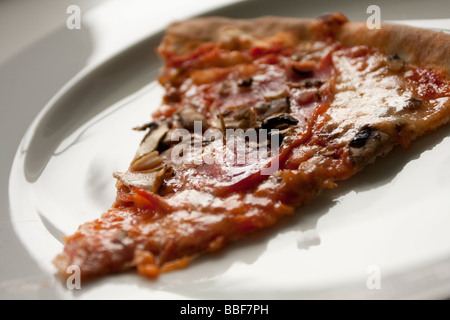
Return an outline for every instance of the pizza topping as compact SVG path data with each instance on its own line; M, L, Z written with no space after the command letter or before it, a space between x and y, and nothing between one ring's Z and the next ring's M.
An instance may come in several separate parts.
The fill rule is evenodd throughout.
M248 34L243 33L242 31L236 28L230 27L225 27L220 30L219 37L217 41L220 46L227 49L232 50L236 50L249 47L253 42L254 39Z
M291 65L291 69L294 73L296 75L302 78L311 77L313 73L313 72L316 68L316 63L312 61L305 61L303 62L295 62Z
M384 60L386 61L389 68L391 70L395 72L400 71L404 66L404 62L397 54L394 54L387 56L388 57Z
M321 80L317 80L309 81L311 80L307 80L303 83L305 88L318 87L319 87L325 82Z
M79 263L84 275L93 275L136 267L140 273L154 278L161 272L185 266L194 256L217 249L256 230L273 225L278 219L295 211L295 206L306 204L324 189L336 187L336 181L346 179L399 144L405 146L431 128L435 128L449 119L450 82L444 75L430 69L409 65L396 54L386 55L381 50L364 45L346 46L332 38L348 20L342 14L332 14L310 23L308 31L301 25L265 38L252 33L250 28L221 27L210 35L207 29L199 31L203 38L191 41L166 39L159 50L166 60L165 69L159 80L166 90L163 104L153 116L154 121L137 128L149 130L127 172L113 174L117 181L117 197L112 209L97 220L80 228L74 236L68 238L64 253L57 258L58 268L64 272L67 265ZM187 140L177 134L178 128L187 133ZM228 136L230 130L236 134Z
M287 82L287 85L291 88L297 88L301 89L306 88L306 89L313 88L318 88L322 86L325 82L323 80L319 80L318 79L314 80L306 80L298 82L291 82L293 81Z
M337 29L342 25L349 21L347 17L341 13L332 13L321 16L313 26L313 30L320 36L333 37Z
M258 120L260 121L274 114L281 113L288 113L290 110L290 100L289 96L286 96L286 97L273 100L269 102L264 102L260 103L255 106L255 110Z
M157 128L159 126L153 121L151 121L139 126L134 127L133 130L140 131L146 131L148 129L152 130Z
M352 140L350 141L349 146L353 148L359 148L363 147L366 143L372 132L372 130L370 126L367 126L362 129L358 131L358 132Z
M420 109L423 105L421 100L420 100L412 97L408 99L406 104L403 108L409 111L414 111Z
M288 89L283 86L284 87L278 88L276 89L278 90L269 90L264 93L264 98L266 101L270 101L286 97L289 94Z
M155 261L154 256L151 252L146 250L136 249L134 252L134 258L132 262L132 264L136 266L138 272L150 278L155 278L159 275L160 271L158 266Z
M158 156L160 152L156 151L153 151L135 160L130 164L130 169L133 171L140 171L152 169L158 166L163 162L162 158Z
M166 123L155 124L149 128L150 129L149 133L145 136L135 156L134 161L136 161L140 158L156 150L157 150L158 146L160 142L170 129Z
M243 80L242 80L238 82L238 86L241 87L249 87L251 86L253 82L253 78L248 78Z
M238 107L227 109L225 112L221 113L222 119L219 119L219 121L223 121L223 125L225 126L225 129L247 129L256 127L257 123L257 119L255 113L249 107L245 106ZM222 127L222 122L216 127Z
M388 127L383 130L367 126L359 131L349 145L350 149L350 157L354 164L357 171L361 169L368 164L373 162L378 156L383 156L393 148L393 135L385 131L386 130L390 131Z
M155 169L136 172L128 171L123 173L117 172L114 173L113 176L125 185L130 187L132 186L144 189L153 193L156 193L160 187L163 180L164 176L167 171L167 165L163 165L160 167Z

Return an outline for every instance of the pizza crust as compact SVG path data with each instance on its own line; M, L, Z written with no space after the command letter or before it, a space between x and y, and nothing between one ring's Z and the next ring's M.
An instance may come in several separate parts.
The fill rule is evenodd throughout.
M396 24L382 24L380 29L368 29L365 22L354 22L348 21L335 28L335 39L347 46L364 45L381 49L386 54L397 54L408 63L424 67L429 67L442 72L450 76L450 35L440 32ZM257 38L265 38L273 36L280 32L288 32L294 35L298 41L314 39L318 35L313 31L314 25L321 20L312 19L266 16L253 19L233 19L221 17L207 17L188 20L174 23L169 26L164 41L160 48L178 55L190 52L203 43L215 42L222 28L230 26L238 29Z
M160 51L167 50L178 55L184 54L190 52L203 43L211 42L215 42L218 38L220 30L226 27L234 27L248 34L258 38L265 38L270 37L280 32L287 31L297 36L298 40L303 40L312 39L311 28L315 20L311 19L302 19L285 17L280 19L279 17L269 16L251 19L233 19L222 17L213 16L209 17L199 18L176 22L172 23L167 29L165 38L160 47Z

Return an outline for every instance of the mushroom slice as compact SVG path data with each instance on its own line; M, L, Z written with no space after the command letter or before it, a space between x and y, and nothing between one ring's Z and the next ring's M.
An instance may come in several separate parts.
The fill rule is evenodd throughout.
M157 123L153 121L151 121L139 126L134 127L133 130L140 131L146 131L148 129L153 130L153 129L158 127Z
M164 165L158 168L150 170L135 172L129 171L121 173L122 172L117 172L113 173L113 176L124 184L129 187L132 186L145 189L146 190L155 193L158 191L164 178L168 166Z
M293 75L294 73L297 77L301 77L303 78L312 76L312 75L314 71L317 67L317 63L314 61L303 61L301 62L296 62L291 64L291 68Z
M421 100L420 100L412 97L408 99L406 104L403 108L404 110L413 111L417 110L421 108L422 108L423 104Z
M181 123L183 127L189 130L194 130L194 125L196 121L201 121L202 125L202 131L206 130L208 126L208 124L205 117L200 113L196 110L192 108L184 108L180 110L178 114L180 118Z
M156 151L153 151L147 154L146 154L141 157L134 160L130 165L130 169L133 171L140 171L153 169L161 164L163 160L162 158L158 156L160 152Z
M157 125L157 127L153 129L146 135L141 144L134 158L133 162L146 155L156 150L160 142L169 130L168 124L162 123Z
M289 95L285 97L281 98L270 101L271 102L266 102L260 103L255 106L255 110L258 120L262 120L274 114L283 113L288 113L290 108L290 100Z

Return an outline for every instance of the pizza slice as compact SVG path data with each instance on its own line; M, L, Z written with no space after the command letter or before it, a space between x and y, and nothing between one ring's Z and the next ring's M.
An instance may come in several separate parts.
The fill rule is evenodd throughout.
M158 50L166 63L158 82L166 89L163 101L150 122L134 129L145 131L145 135L127 171L114 173L117 183L117 197L113 206L97 220L83 224L73 235L65 237L65 249L53 262L64 277L68 266L78 265L84 278L136 268L139 273L154 278L161 273L186 266L195 257L218 249L255 231L272 226L282 217L293 214L297 208L309 202L325 189L336 187L336 183L357 173L380 156L385 156L396 144L407 148L412 141L448 122L450 115L450 83L449 78L450 54L450 36L442 33L396 25L382 25L380 30L368 30L365 23L349 22L343 14L336 13L316 19L301 19L274 17L240 20L217 17L199 18L171 24Z

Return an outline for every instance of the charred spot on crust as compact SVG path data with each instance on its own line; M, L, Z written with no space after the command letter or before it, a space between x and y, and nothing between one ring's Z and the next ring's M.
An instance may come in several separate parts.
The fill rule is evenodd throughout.
M357 132L357 133L354 138L350 141L349 146L353 148L362 148L366 143L372 132L372 128L370 126L366 126Z

